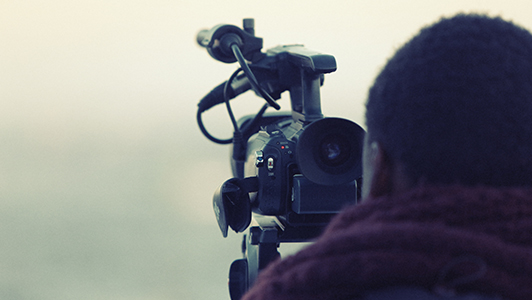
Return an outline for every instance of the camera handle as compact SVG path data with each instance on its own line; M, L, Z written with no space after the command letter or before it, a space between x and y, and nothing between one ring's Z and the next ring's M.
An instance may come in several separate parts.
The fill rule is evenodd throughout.
M320 88L323 83L325 73L330 73L336 71L337 67L335 58L331 55L323 54L305 48L301 45L285 45L272 48L267 51L267 57L276 57L278 65L279 82L283 82L290 92L292 114L295 121L300 121L307 124L316 120L323 118L321 110Z

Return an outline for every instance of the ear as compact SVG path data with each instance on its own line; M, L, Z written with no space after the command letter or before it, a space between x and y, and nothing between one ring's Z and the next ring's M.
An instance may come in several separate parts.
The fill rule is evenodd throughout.
M365 151L368 152L364 154L365 163L364 178L363 176L364 181L363 185L368 185L366 188L366 196L373 197L378 197L392 194L394 190L394 164L379 142L374 141L366 145Z

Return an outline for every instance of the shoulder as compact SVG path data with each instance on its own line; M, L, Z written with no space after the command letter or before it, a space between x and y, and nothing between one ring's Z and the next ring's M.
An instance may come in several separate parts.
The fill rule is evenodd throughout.
M359 300L409 300L413 299L420 300L503 300L503 298L492 296L488 296L474 293L454 295L438 295L416 287L398 286L368 292Z

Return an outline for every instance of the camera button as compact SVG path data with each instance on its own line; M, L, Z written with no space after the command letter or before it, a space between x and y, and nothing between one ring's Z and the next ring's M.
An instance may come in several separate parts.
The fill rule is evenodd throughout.
M273 171L274 167L274 159L275 158L272 157L268 158L267 163L268 172L269 170L270 172Z

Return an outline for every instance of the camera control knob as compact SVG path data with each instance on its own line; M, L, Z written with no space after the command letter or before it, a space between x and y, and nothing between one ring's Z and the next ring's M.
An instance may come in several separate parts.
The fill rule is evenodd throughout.
M255 152L256 159L255 162L256 167L262 167L264 164L264 155L262 150L259 150Z

